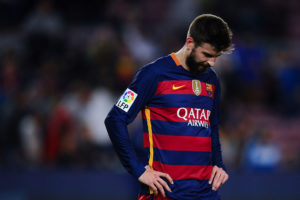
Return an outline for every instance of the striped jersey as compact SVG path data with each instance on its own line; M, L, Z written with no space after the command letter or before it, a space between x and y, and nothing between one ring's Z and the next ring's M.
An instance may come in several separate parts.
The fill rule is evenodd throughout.
M137 178L145 171L145 165L149 165L152 169L166 173L170 175L174 181L173 185L169 183L172 192L165 191L167 196L174 199L185 200L200 200L198 199L212 200L219 199L217 192L213 191L208 181L211 175L212 170L212 166L216 165L225 169L222 161L218 130L219 116L220 84L215 72L210 67L203 74L193 74L183 68L174 52L153 62L141 68L136 75L132 82L114 106L108 115L105 122L109 135L122 163L129 172ZM139 160L130 142L127 129L127 125L134 120L139 111L142 111L143 125L143 137L144 145L148 153L147 162ZM142 194L150 194L153 192L146 186L142 184Z

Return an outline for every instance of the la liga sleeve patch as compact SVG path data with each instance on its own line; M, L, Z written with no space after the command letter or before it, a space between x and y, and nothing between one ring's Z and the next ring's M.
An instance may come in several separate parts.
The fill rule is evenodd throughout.
M137 94L133 91L127 88L123 94L121 96L116 104L116 106L123 110L123 111L128 112L130 108L134 102L137 97L138 94Z

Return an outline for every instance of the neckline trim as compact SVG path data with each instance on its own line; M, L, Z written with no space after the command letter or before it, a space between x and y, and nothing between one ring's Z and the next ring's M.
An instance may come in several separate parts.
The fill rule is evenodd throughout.
M177 57L176 58L176 54L174 52L170 54L170 55L177 66L180 66L181 64Z

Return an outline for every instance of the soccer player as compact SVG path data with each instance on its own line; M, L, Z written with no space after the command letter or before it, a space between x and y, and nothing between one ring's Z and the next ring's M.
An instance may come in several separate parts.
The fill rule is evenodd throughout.
M220 86L218 78L215 72L212 68L217 58L224 53L232 51L232 33L226 22L217 16L206 13L195 18L190 25L184 46L177 52L161 58L141 68L137 73L134 79L113 107L105 120L106 127L112 142L124 167L141 182L142 189L138 200L159 199L194 200L218 200L219 196L217 192L218 188L227 181L228 175L222 161L218 127L219 121ZM142 110L144 146L147 150L148 156L145 161L139 160L128 135L127 125L134 120L138 112Z

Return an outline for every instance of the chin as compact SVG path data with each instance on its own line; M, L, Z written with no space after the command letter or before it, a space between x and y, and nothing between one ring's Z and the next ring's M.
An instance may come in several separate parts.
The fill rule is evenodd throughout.
M204 73L207 69L209 67L199 67L198 72L199 73Z

